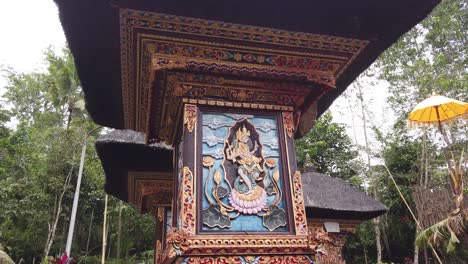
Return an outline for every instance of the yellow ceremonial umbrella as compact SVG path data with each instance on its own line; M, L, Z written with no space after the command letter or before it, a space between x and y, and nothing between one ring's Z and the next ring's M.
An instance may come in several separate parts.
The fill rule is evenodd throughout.
M465 118L468 117L468 103L446 97L441 95L433 94L432 96L419 103L408 116L409 123L413 125L438 124L438 127L453 157L453 149L449 139L443 129L441 123L459 117ZM460 172L456 170L456 164L454 169L452 163L446 150L444 150L444 154L450 174L452 190L455 196L459 195L462 191L462 185L460 177Z
M414 124L418 125L425 124L431 124L435 123L439 124L439 129L441 129L440 124L442 122L450 120L456 117L465 116L465 118L468 114L468 103L453 99L443 96L434 94L430 97L419 103L413 110L408 117L410 124Z
M463 202L463 175L464 171L461 165L457 166L455 160L451 161L450 156L454 159L454 154L453 147L443 129L441 123L451 120L458 117L464 118L468 118L468 103L453 99L443 96L435 94L419 103L408 116L410 125L424 125L437 124L440 131L451 153L449 154L447 149L443 149L444 156L446 160L449 172L449 176L452 193L455 199L456 208L447 218L434 226L446 226L451 235L447 249L447 251L453 250L455 244L460 242L458 237L462 237L466 229ZM417 240L425 236L429 237L433 237L435 243L437 236L428 235L434 233L435 228L432 227L425 230L418 236ZM463 160L463 150L460 160Z

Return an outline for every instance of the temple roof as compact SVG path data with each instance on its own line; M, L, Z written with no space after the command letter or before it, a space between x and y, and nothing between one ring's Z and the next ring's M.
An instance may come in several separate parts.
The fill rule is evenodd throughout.
M106 176L106 192L124 201L131 200L128 189L128 172L133 171L161 172L165 173L173 171L172 159L173 151L159 144L145 145L145 139L144 134L130 130L115 130L97 139L96 147L104 168ZM302 183L307 214L308 218L362 220L370 219L386 212L387 208L379 202L368 196L358 189L339 179L315 172L307 172L302 175Z
M344 69L336 80L336 88L318 99L315 112L301 119L299 126L304 128L295 136L301 136L312 127L315 115L323 113L357 76L376 60L378 56L404 33L427 16L440 0L405 0L383 1L359 0L352 1L346 0L312 1L308 0L280 1L263 0L255 1L224 1L202 0L189 2L177 0L145 1L115 0L83 0L77 1L55 0L58 6L61 20L69 46L74 56L77 68L85 95L88 110L95 122L102 125L119 129L130 127L124 123L124 103L126 99L122 92L122 43L120 13L121 9L130 10L140 10L189 17L292 31L319 34L324 38L328 36L355 39L368 42L365 47Z
M106 192L116 197L121 200L129 202L128 184L128 171L142 171L173 172L173 151L160 144L145 145L145 134L129 130L114 130L99 137L96 143L96 147L98 155L101 160L106 176L105 187Z
M302 181L305 203L308 218L344 219L365 220L373 218L386 212L387 208L381 203L370 197L360 190L338 178L331 177L325 174L314 172L307 172L302 174Z

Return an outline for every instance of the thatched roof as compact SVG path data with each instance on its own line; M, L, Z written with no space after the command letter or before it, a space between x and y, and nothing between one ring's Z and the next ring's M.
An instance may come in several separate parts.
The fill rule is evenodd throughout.
M13 264L15 263L8 254L4 251L3 250L2 246L0 244L0 263L3 264Z
M157 144L145 145L145 134L129 130L115 130L104 135L100 136L96 142L96 148L104 169L106 177L105 190L110 194L124 201L128 200L128 180L127 175L128 171L152 171L169 172L173 171L173 150L161 144Z
M373 218L386 212L388 210L384 205L370 197L363 192L340 179L331 177L325 174L314 172L302 173L302 183L307 214L308 218L346 219L364 220Z
M85 96L87 109L97 124L120 129L124 128L121 70L121 64L119 8L141 10L248 25L253 25L293 31L308 32L332 36L353 38L371 41L365 49L336 81L336 88L318 100L318 114L323 113L357 76L376 60L378 56L402 35L427 16L441 0L395 0L391 1L349 0L330 0L326 1L300 0L280 1L262 0L250 1L246 0L226 1L199 0L195 1L165 0L154 1L106 0L55 0L59 10L61 22L70 48L73 54Z

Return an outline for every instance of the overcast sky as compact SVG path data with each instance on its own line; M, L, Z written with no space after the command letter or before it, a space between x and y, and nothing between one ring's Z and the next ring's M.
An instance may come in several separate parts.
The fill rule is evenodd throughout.
M61 25L59 21L57 8L55 4L52 0L4 0L0 2L0 65L11 67L16 70L22 72L29 72L39 70L43 70L43 65L41 65L44 50L49 46L54 46L59 50L65 46L65 39ZM0 76L0 93L5 85L5 79Z

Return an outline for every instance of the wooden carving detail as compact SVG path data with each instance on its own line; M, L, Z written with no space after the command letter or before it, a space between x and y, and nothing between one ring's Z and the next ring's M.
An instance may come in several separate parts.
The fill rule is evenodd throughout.
M286 255L284 256L230 256L208 257L192 257L186 258L180 263L185 264L199 263L222 264L227 264L225 263L234 264L265 264L269 263L280 264L287 264L291 263L300 264L305 264L314 263L313 258L309 256L305 255Z
M307 220L305 210L304 197L303 199L302 187L301 174L297 170L292 179L293 198L292 200L296 233L298 235L308 235L307 226Z
M197 116L197 107L194 105L186 104L184 110L184 125L186 125L188 131L191 133L196 126Z
M292 112L283 112L283 124L285 131L289 138L292 138L294 134L295 130L295 127L294 116Z
M120 13L121 41L122 89L125 127L139 131L149 133L149 140L166 141L166 135L162 135L151 126L155 123L151 111L155 108L160 108L160 95L153 95L153 84L158 85L164 81L165 74L173 70L183 69L191 72L212 73L221 76L234 76L238 79L247 79L256 78L276 82L283 81L283 88L280 93L299 83L317 84L320 88L304 91L315 98L334 87L336 79L341 75L368 44L369 41L289 31L197 19L126 9L121 8ZM249 101L259 93L255 88L247 91L235 90L233 94L241 101ZM163 121L173 126L173 120L165 116ZM170 136L172 131L162 133ZM271 91L280 91L277 89L265 89ZM299 105L304 106L303 102L297 101ZM175 102L163 99L170 104ZM167 141L168 145L174 143Z
M194 184L194 178L193 174L189 168L185 166L183 170L181 192L182 196L180 200L182 204L182 211L180 217L181 217L182 229L183 232L188 235L195 235L195 220L196 212L195 207Z
M182 69L186 67L186 62L183 60L174 60L163 58L153 58L152 61L153 69L156 70L165 70L178 69Z
M155 250L155 263L161 263L163 251L162 246L162 244L160 240L158 240L156 241Z
M324 247L325 244L330 242L331 241L328 235L328 232L322 227L314 227L309 229L309 243L310 248L319 254L326 254Z
M172 227L169 231L167 235L167 244L168 246L165 253L164 254L164 258L173 259L174 257L182 255L187 249L189 245L190 245L189 240L190 235L176 228Z

